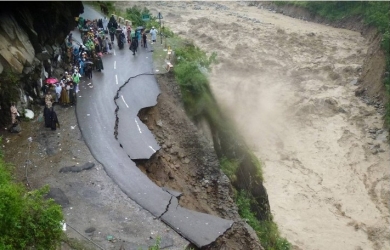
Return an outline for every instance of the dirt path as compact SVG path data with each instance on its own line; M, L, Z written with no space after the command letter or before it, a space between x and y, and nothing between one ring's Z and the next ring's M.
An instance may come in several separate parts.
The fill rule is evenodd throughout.
M216 51L220 62L210 76L212 88L219 102L235 119L248 141L264 164L264 172L272 210L283 235L298 249L390 249L389 228L389 172L390 160L389 147L384 141L387 135L381 128L383 122L374 108L363 103L353 93L357 87L353 83L358 77L369 45L359 33L303 21L253 7L248 7L236 2L203 3L166 2L143 2L153 13L159 10L164 14L164 23L181 36L193 39L197 45L209 52ZM122 6L130 3L120 2Z

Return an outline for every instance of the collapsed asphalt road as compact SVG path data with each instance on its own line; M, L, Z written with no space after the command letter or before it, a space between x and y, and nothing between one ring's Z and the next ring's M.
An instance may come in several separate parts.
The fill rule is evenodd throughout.
M106 172L121 189L131 198L154 216L160 219L198 247L206 246L214 241L233 225L233 221L220 218L206 214L193 211L178 206L178 199L158 186L142 173L131 159L147 159L160 148L152 134L137 116L140 109L156 105L156 101L160 92L153 73L152 62L152 54L146 49L140 47L137 55L133 56L127 48L116 50L116 46L114 41L114 53L103 57L104 72L93 72L93 88L87 88L78 93L78 100L76 111L78 122L84 138L94 158L103 165ZM85 5L83 17L89 19L101 18L100 14L89 7ZM74 32L75 39L81 36L78 32ZM145 75L133 77L144 73Z

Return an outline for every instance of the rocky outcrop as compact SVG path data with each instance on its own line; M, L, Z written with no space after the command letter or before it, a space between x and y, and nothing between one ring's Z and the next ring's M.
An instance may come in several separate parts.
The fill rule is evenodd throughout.
M62 54L61 46L69 32L74 29L76 25L75 18L79 16L83 11L84 7L81 1L72 1L70 2L9 2L2 4L0 11L0 124L2 125L10 123L10 116L9 112L10 102L16 102L19 110L28 107L30 101L39 99L40 95L40 88L45 77L51 76L53 68L53 59Z
M35 56L35 51L32 45L26 32L22 29L13 16L8 13L0 16L0 73L3 71L4 67L10 67L18 73L22 73L25 65L30 66Z

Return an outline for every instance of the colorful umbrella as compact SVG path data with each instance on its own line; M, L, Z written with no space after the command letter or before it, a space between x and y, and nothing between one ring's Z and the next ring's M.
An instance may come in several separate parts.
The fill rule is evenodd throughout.
M60 81L57 80L59 79L53 78L48 78L44 81L48 84L54 84Z

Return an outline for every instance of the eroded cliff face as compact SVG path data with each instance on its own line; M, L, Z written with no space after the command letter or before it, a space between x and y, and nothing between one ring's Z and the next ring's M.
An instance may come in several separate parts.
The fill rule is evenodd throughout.
M56 57L62 54L61 46L69 32L76 27L75 18L82 13L84 8L81 1L74 1L70 2L3 2L0 12L0 124L3 125L10 123L10 118L9 109L11 100L16 102L19 110L28 106L30 101L39 100L40 94L40 89L43 79L52 74L52 65Z

